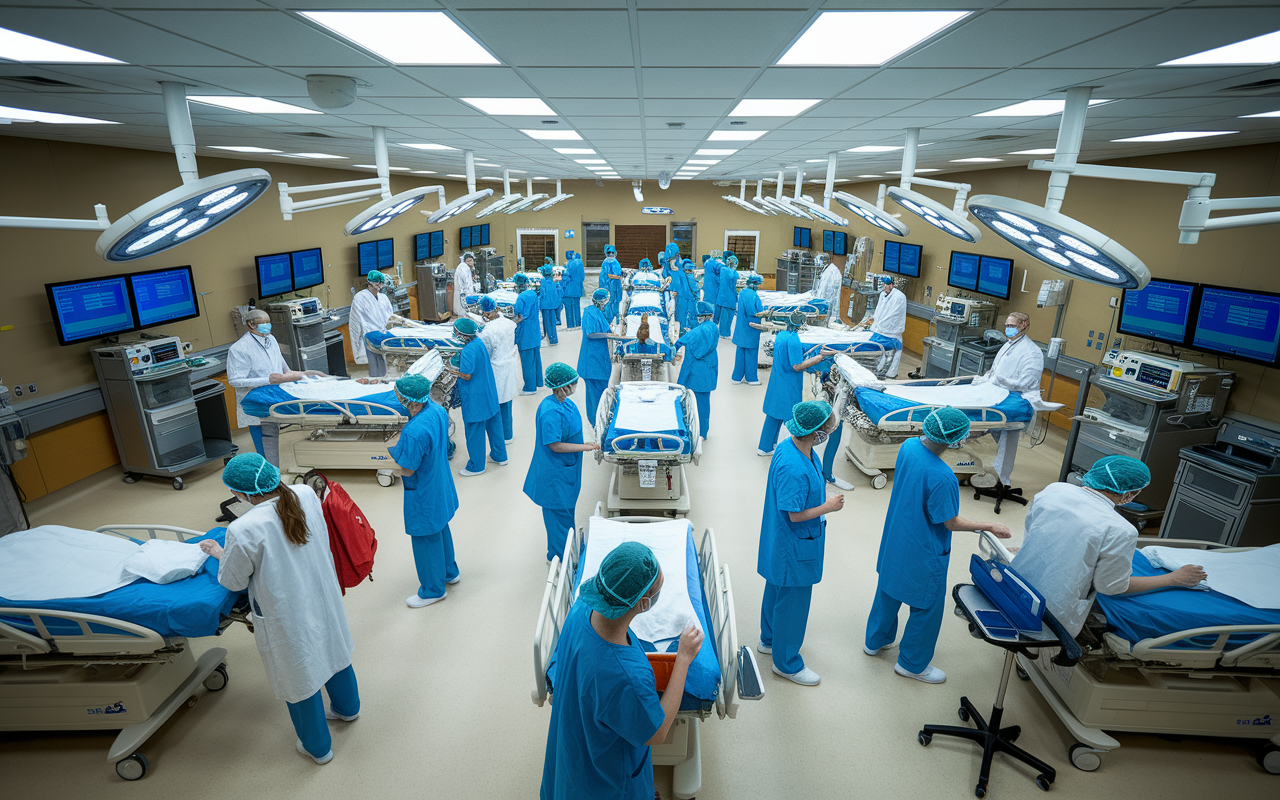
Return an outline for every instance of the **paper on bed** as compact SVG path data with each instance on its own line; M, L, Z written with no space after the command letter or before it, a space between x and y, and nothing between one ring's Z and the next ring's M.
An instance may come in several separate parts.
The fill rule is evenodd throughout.
M794 294L786 292L773 290L757 290L757 294L763 306L767 307L798 305L802 305L813 300L814 296L812 292Z
M680 414L675 402L684 395L682 390L667 385L651 386L623 383L618 385L618 399L614 425L615 429L627 431L655 432L677 430L680 426Z
M430 324L421 326L389 328L384 332L394 337L416 338L438 340L448 340L453 338L455 334L451 325L437 324Z
M208 557L198 545L169 540L154 539L145 542L139 547L135 547L134 552L125 562L123 568L127 574L159 584L166 584L193 576L199 572Z
M382 383L362 384L355 380L343 379L322 378L320 379L305 379L283 385L287 392L296 399L307 400L330 400L334 401L357 400L372 395L382 395L391 390L391 385Z
M655 523L629 523L593 516L589 521L588 545L582 561L580 586L595 576L605 556L623 542L635 541L650 547L661 565L664 581L658 603L647 612L638 615L631 624L630 629L642 639L651 643L678 637L688 624L701 628L688 593L687 548L692 525L686 520L672 520Z
M839 371L845 380L856 387L879 387L883 382L872 371L860 364L850 356L844 354L840 354L835 357L835 363Z
M136 543L120 537L55 525L46 525L0 537L0 596L13 601L38 601L97 596L137 581L137 576L125 572L124 565L139 549Z
M1201 583L1212 590L1236 599L1255 608L1266 609L1280 609L1280 543L1250 551L1223 553L1214 551L1160 546L1143 547L1141 551L1154 566L1172 571L1188 564L1200 565L1208 577Z
M662 324L662 318L656 314L649 314L649 331L650 339L661 344L668 344ZM635 337L643 317L642 313L630 312L625 318L626 324L626 336Z
M994 407L1006 399L1010 393L1005 389L989 384L966 384L946 386L921 386L899 385L890 386L883 390L885 394L923 404L943 406L947 405L958 408L983 408Z
M858 331L819 327L809 327L800 332L799 336L803 345L810 346L817 344L837 344L866 343L872 341L873 334L868 331Z

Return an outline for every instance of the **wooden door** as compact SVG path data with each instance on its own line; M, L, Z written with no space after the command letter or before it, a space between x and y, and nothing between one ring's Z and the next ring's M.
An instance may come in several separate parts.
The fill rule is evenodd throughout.
M537 270L543 263L544 257L549 256L555 259L555 236L547 234L520 234L520 254L524 258L526 270Z
M665 249L667 229L665 225L616 225L614 232L614 243L618 251L618 259L624 268L635 269L642 258L648 258L657 268L657 256Z

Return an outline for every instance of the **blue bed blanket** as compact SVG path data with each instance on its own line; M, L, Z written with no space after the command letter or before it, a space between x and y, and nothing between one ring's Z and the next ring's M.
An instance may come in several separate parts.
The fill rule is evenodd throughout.
M434 347L460 349L464 346L460 340L453 338L444 339L426 335L414 336L393 333L385 330L369 332L365 334L366 343L378 349L388 344L403 347L419 348L426 349Z
M248 392L240 404L247 415L265 419L270 416L269 409L273 404L301 399L288 392L289 383L257 387ZM385 406L405 416L409 413L399 401L394 392L389 390L387 385L370 385L368 394L361 395L358 400ZM326 403L319 401L304 402L302 404L302 413L315 414L338 414L338 411ZM372 414L383 415L389 413L379 408L371 408ZM358 406L355 411L364 414L364 407ZM291 414L297 409L289 408ZM343 401L335 399L340 405Z
M916 401L903 398L865 387L858 387L855 391L857 401L865 414L875 423L890 412L919 405ZM1003 413L1010 422L1025 422L1031 420L1034 414L1032 406L1018 394L1010 393L1005 399L990 408ZM973 421L982 421L982 408L960 408ZM911 421L922 422L928 416L929 410L922 409L911 413Z
M685 413L682 398L678 397L674 403L678 420L678 428L659 431L641 431L617 427L618 409L616 405L602 447L604 453L647 453L656 456L664 453L671 454L675 452L670 440L650 439L628 439L615 451L613 443L616 438L621 435L640 433L657 433L678 436L683 443L679 453L687 455L692 451L693 444L691 434L685 422Z

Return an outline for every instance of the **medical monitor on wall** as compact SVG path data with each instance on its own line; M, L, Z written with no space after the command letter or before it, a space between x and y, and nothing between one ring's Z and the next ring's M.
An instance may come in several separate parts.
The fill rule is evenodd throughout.
M848 234L844 232L833 232L833 255L842 256L847 254L848 244Z
M135 308L138 328L143 329L200 316L197 295L194 286L191 265L173 268L154 270L130 274L129 281Z
M260 256L255 257L259 298L269 298L290 292L293 288L291 257L290 253L280 253Z
M459 231L459 249L464 250L469 249L472 245L472 226L462 226Z
M952 287L972 291L977 291L979 272L979 268L981 256L976 254L952 250L949 266L947 284Z
M900 242L898 249L898 267L897 272L904 277L918 278L920 274L920 268L922 257L922 245Z
M1266 365L1274 365L1277 360L1277 351L1280 346L1280 294L1258 291L1245 291L1216 286L1204 285L1201 290L1195 324L1190 346L1196 349Z
M1178 346L1184 346L1192 329L1193 315L1196 307L1195 298L1198 284L1179 281L1154 279L1142 290L1124 290L1121 302L1117 330L1121 334L1137 336Z
M1008 300L1010 296L1013 271L1013 261L1009 259L983 255L979 260L977 287L978 292L996 297L1003 300Z
M358 243L357 247L358 251L358 269L361 276L367 275L372 270L386 270L394 266L394 251L392 239L382 239Z
M482 246L486 246L490 244L490 223L486 223L476 225L472 227L472 247Z
M322 252L320 248L292 251L291 258L293 281L293 287L295 291L319 285L324 282L324 269L322 257Z
M135 318L129 296L126 275L117 275L90 280L53 283L45 286L59 342L63 346L130 331L136 329Z
M439 230L414 235L414 242L415 261L422 261L442 257L444 252L444 234L443 230Z
M795 226L793 229L793 248L809 249L811 241L811 229Z

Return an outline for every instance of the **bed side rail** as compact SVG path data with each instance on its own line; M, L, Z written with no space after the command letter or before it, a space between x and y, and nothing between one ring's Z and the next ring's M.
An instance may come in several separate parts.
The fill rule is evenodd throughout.
M283 424L317 423L338 417L351 424L395 425L407 422L408 417L390 406L361 400L349 400L337 401L318 399L296 399L273 404L268 408L270 420ZM329 411L320 412L321 407Z
M904 431L912 431L921 430L926 416L944 406L932 404L921 404L913 406L896 409L885 414L876 422L876 426L885 430ZM1024 424L1010 422L1004 413L993 408L982 408L980 409L963 409L966 413L980 412L981 418L976 420L971 418L971 430L1001 429ZM912 418L919 415L919 419Z
M573 577L585 549L586 528L568 529L565 547L565 559L554 558L549 568L547 582L539 609L534 638L534 669L535 687L531 695L532 702L541 707L550 695L550 688L547 682L547 671L556 648L563 624L572 603L572 591ZM597 512L602 510L597 503Z
M1145 639L1132 644L1128 653L1137 660L1171 662L1190 667L1212 668L1216 666L1233 667L1254 656L1276 649L1280 642L1280 625L1247 624L1235 625L1209 626L1178 631L1159 637ZM1253 635L1259 638L1235 647L1228 646L1230 637ZM1193 640L1214 637L1212 645L1204 646ZM1180 643L1187 646L1176 647Z
M655 459L660 461L673 460L686 460L692 454L682 452L688 442L680 437L672 434L640 432L617 435L610 443L612 451L604 455L605 459L610 461L625 460ZM659 448L653 451L637 450L635 445L642 440L655 440ZM630 443L630 447L623 449L623 445Z
M184 542L188 539L204 536L207 532L180 527L167 525L140 523L112 524L97 527L94 532L109 534L134 540L174 539L179 542Z
M738 707L738 652L739 648L736 630L736 615L728 565L720 563L713 530L709 527L704 530L698 549L698 558L701 582L710 613L710 623L713 629L709 634L713 636L721 672L721 682L719 695L716 701L716 711L720 718L736 718Z
M129 622L108 617L73 612L15 607L0 607L0 655L28 655L46 653L90 655L148 654L168 646L165 639L151 629ZM47 649L41 649L31 642L32 636L42 641ZM11 630L26 636L12 636Z

